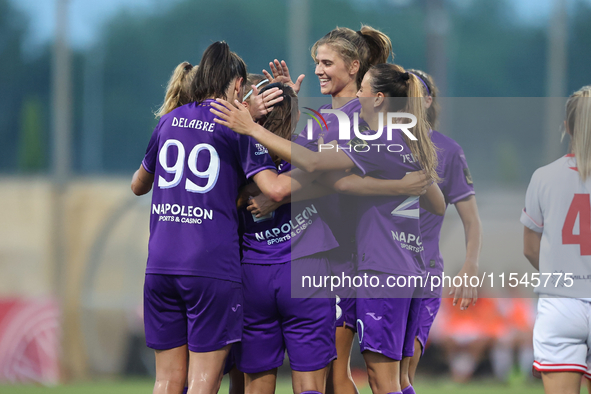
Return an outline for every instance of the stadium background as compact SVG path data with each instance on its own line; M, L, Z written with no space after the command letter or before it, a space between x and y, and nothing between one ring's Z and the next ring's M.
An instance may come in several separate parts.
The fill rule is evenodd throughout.
M590 81L591 2L587 0L355 0L203 1L113 0L90 6L84 0L0 0L0 289L0 393L57 392L149 392L153 358L142 342L141 298L148 232L149 197L135 198L128 189L131 175L137 168L156 120L152 114L161 102L168 77L175 66L185 59L196 65L203 51L212 41L224 39L246 61L251 72L260 72L274 58L285 59L294 74L306 73L302 97L319 96L309 47L336 25L358 29L362 22L379 29L391 37L398 64L431 72L442 91L444 112L441 130L463 145L476 187L484 237L480 269L498 272L531 272L521 252L522 227L518 220L527 183L534 169L560 156L567 147L559 139L563 97ZM491 339L470 383L453 383L443 346L451 327L434 328L441 344L433 343L421 365L419 391L482 392L542 392L541 385L526 378L527 373L518 369L518 350L510 360L515 362L499 380L490 360L492 343L502 343L512 330L512 300L482 302L464 313L472 335ZM462 224L453 208L448 211L441 244L448 276L456 273L463 262L464 243ZM498 316L499 331L476 324L479 314ZM524 298L532 306L531 292L507 291L502 292L489 295ZM84 39L80 28L94 11L98 21ZM42 24L51 26L51 33L39 39ZM289 392L288 370L279 390ZM20 387L20 383L49 385L55 388ZM361 368L364 362L354 350L354 366ZM508 127L507 118L522 121Z

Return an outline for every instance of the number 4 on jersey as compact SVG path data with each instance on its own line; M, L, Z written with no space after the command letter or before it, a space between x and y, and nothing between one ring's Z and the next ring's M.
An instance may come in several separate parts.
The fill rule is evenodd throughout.
M582 256L591 255L591 203L590 194L575 194L568 211L566 217L562 230L562 240L563 244L568 245L576 244L580 245L580 251ZM574 232L577 216L579 220L579 229L578 234L574 234Z

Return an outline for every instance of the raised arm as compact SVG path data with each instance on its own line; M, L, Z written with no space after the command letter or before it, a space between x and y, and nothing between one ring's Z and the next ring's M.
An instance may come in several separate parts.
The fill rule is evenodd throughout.
M263 69L262 72L271 83L276 82L281 82L289 86L293 89L296 94L298 94L301 87L301 84L305 76L303 73L297 79L295 83L292 80L290 76L289 70L285 61L279 62L276 58L274 62L270 62L269 64L272 75L270 73Z
M154 174L150 173L144 169L143 165L140 165L139 169L135 172L132 178L131 187L132 190L135 195L140 196L148 193L151 189L153 184L154 178Z
M236 99L235 106L222 99L217 99L218 103L212 102L210 106L214 107L210 110L218 117L214 121L230 128L240 134L248 135L254 138L260 143L284 160L291 163L298 168L309 173L317 171L342 170L353 168L354 164L350 158L342 151L337 152L337 149L325 150L322 152L315 152L311 151L306 148L278 136L267 130L253 121L248 111Z

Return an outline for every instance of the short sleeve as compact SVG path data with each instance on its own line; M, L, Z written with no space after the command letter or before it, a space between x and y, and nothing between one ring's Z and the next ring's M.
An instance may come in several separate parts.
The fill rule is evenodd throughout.
M384 155L369 154L369 146L366 141L358 137L352 138L352 140L345 144L339 144L339 149L343 151L349 157L364 176L374 171L379 169L384 166L380 164L378 159Z
M525 206L522 212L520 220L522 224L532 230L540 233L543 232L543 227L544 223L542 211L539 198L540 194L540 180L539 171L536 171L533 175L526 193Z
M146 171L152 174L155 172L158 153L159 143L159 138L161 122L155 127L155 128L148 144L144 158L142 161L142 165Z
M469 196L475 194L472 179L463 150L460 146L448 159L450 160L445 172L446 184L444 192L445 197L448 203L453 204L464 199Z
M276 170L276 167L267 150L264 146L249 136L235 134L238 139L239 161L246 177L246 178L250 178L259 172L267 169Z

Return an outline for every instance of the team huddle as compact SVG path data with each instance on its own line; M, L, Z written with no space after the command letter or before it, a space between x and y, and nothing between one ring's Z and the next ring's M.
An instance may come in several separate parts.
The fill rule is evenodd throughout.
M232 393L274 393L278 368L288 353L294 393L358 393L349 371L352 343L357 333L373 394L412 393L415 372L441 301L441 287L430 291L407 279L443 275L439 238L447 204L455 204L466 234L466 259L460 275L477 275L482 230L470 174L461 146L435 130L438 116L437 89L431 76L419 70L408 70L387 60L393 56L390 38L367 25L358 31L337 27L315 43L311 50L322 95L331 95L332 103L311 111L323 117L306 130L296 135L299 116L298 96L303 74L294 83L285 62L274 61L263 75L247 74L246 64L222 41L207 47L198 66L183 62L174 71L144 158L132 181L132 190L139 196L152 190L149 249L144 288L144 315L146 344L156 352L156 381L153 393L218 393L223 373L229 373ZM405 283L397 288L343 285L335 289L319 286L301 286L303 277L369 276L383 283ZM455 288L454 301L463 310L477 301L475 288ZM408 134L386 126L398 113L413 118ZM351 137L344 139L338 127L343 121L351 127Z

